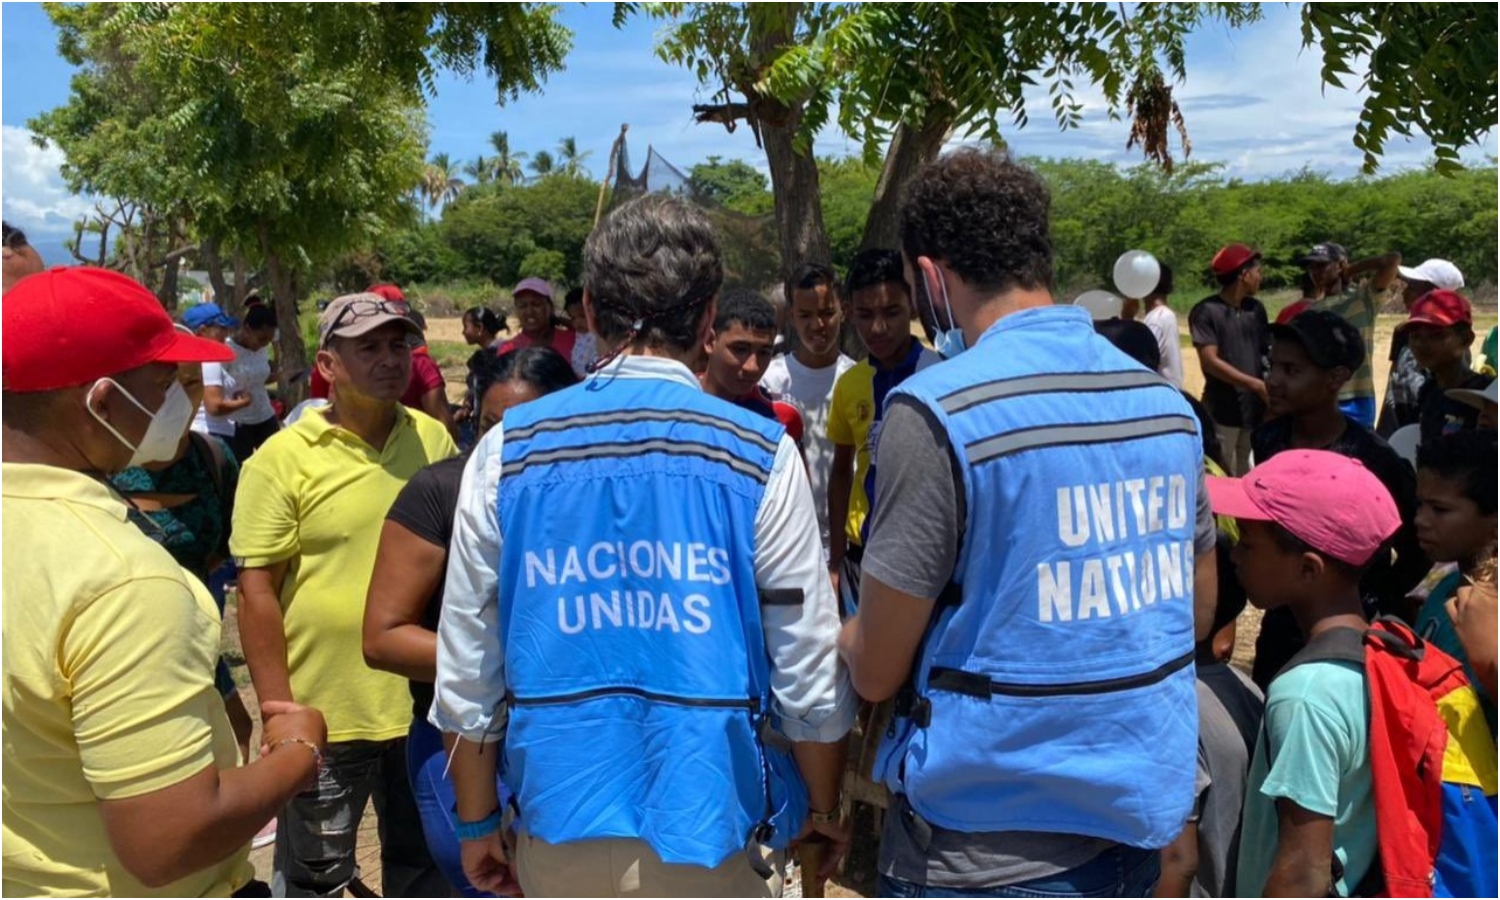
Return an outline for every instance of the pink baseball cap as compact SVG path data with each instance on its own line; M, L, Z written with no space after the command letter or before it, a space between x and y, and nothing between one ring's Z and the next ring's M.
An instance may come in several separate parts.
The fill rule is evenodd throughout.
M549 300L553 299L553 292L549 283L544 279L533 277L528 277L519 282L512 291L512 296L525 292L536 293Z
M1316 550L1350 565L1363 566L1402 525L1397 507L1386 487L1359 461L1330 451L1288 450L1274 456L1242 478L1208 477L1207 484L1213 512L1239 519L1274 522Z

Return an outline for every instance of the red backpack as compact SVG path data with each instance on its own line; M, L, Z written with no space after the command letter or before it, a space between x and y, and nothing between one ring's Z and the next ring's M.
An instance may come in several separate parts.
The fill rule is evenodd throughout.
M1476 694L1457 659L1419 638L1404 622L1381 617L1366 630L1337 629L1314 638L1286 667L1317 660L1343 660L1363 665L1370 697L1369 747L1377 828L1377 858L1354 892L1358 896L1415 897L1495 897L1500 887L1496 801L1496 747ZM1336 856L1333 862L1335 882L1342 877L1342 868Z

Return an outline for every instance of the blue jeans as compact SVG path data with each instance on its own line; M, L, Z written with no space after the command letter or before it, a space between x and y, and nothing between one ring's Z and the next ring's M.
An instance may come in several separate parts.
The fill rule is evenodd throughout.
M906 882L883 875L878 878L877 895L883 897L908 898L926 897L941 898L1014 897L1023 898L1074 897L1148 897L1152 892L1161 872L1159 852L1127 847L1118 847L1103 853L1079 867L1040 879L997 887L965 889L935 887Z
M435 865L423 839L421 822L405 771L406 739L382 741L355 741L332 743L325 748L324 765L315 787L296 796L279 815L273 865L273 895L280 897L340 897L356 875L356 847L360 821L367 801L373 799L378 825L384 897L434 897L447 895L450 887Z
M490 897L494 895L477 890L468 881L462 866L459 842L455 836L456 800L453 784L445 774L446 758L440 732L424 719L413 719L407 742L407 771L429 851L437 866L460 897ZM497 778L497 793L503 805L507 794Z
M1376 419L1376 404L1373 396L1359 396L1339 403L1340 409L1346 416L1354 419L1368 429L1374 430Z

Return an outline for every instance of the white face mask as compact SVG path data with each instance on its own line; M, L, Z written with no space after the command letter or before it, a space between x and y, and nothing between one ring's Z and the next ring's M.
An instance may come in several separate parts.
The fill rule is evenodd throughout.
M86 407L91 415L124 445L133 451L127 466L132 467L171 460L177 450L180 441L194 417L194 406L181 384L175 380L167 391L160 407L153 413L137 400L113 379L102 378L94 386L107 382L139 409L150 416L148 428L138 444L133 444L106 420L86 400Z

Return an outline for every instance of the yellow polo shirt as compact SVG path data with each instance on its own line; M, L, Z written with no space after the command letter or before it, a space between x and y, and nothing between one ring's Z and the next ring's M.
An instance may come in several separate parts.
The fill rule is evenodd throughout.
M398 406L397 421L382 450L377 450L352 433L327 421L328 408L309 408L295 424L271 437L243 466L236 498L230 548L240 567L262 567L289 561L281 595L291 690L297 702L319 708L327 720L329 742L388 740L406 735L412 712L405 678L369 668L362 657L362 626L366 595L385 516L403 485L421 468L458 452L446 429L432 417Z
M111 847L98 807L100 801L137 797L177 785L211 765L225 771L238 765L236 744L213 678L220 643L220 618L209 592L127 518L127 506L101 482L80 473L49 466L0 463L3 563L0 576L5 676L3 702L3 895L225 896L252 879L247 845L227 859L162 888L147 888L127 872Z
M850 545L860 545L862 528L870 508L870 500L865 484L872 460L872 450L878 441L877 410L874 393L875 368L868 358L859 362L838 377L833 390L827 426L829 439L833 444L856 447L855 470L845 527L846 538ZM936 353L923 345L914 370L919 372L943 359Z

